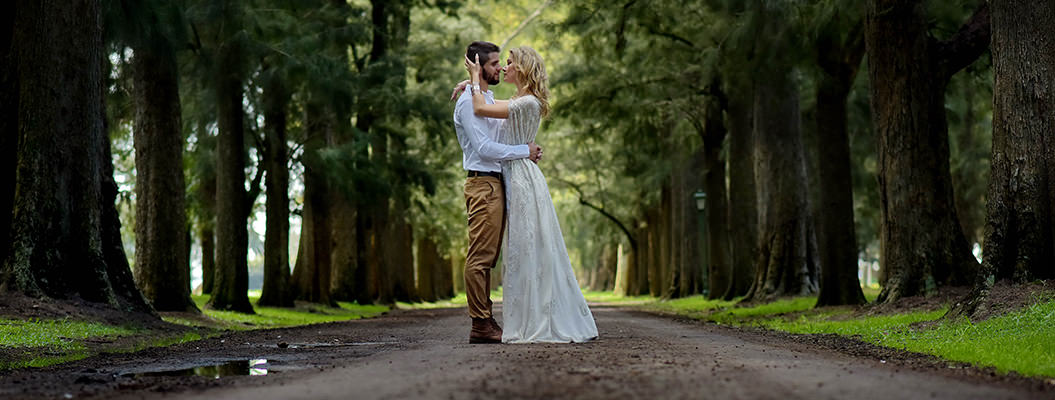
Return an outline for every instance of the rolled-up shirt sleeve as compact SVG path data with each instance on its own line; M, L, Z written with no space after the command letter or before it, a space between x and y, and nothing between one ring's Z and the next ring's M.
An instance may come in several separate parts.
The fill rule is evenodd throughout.
M482 159L498 161L505 161L526 158L530 155L530 150L528 144L514 145L507 145L499 143L491 139L486 133L487 121L482 117L475 116L471 102L460 102L457 112L462 123L466 130L471 146L480 157Z

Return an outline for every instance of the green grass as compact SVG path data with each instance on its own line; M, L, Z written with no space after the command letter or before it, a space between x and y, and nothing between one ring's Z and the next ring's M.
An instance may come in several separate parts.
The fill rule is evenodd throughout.
M666 313L675 314L692 318L705 320L717 310L728 308L736 303L736 301L710 300L701 295L669 300L658 300L644 305L644 309Z
M880 344L928 354L933 354L946 359L994 367L1000 372L1016 371L1022 375L1040 377L1055 377L1055 299L1034 304L1023 310L975 323L965 320L943 321L934 328L925 330L904 330L893 332L882 340Z
M810 309L816 304L816 297L797 297L793 298L781 299L751 307L733 308L714 313L708 316L709 320L722 324L735 324L749 322L764 317L805 311Z
M179 336L156 336L151 332L137 327L108 325L103 323L68 320L20 320L0 319L0 346L15 350L16 355L20 351L21 355L6 361L0 361L0 370L33 367L43 367L83 359L98 351L89 348L88 342L97 339L104 339L103 344L112 339L122 337L139 336L142 340L133 340L130 346L115 346L107 348L106 352L132 352L151 347L165 346L188 341L198 340L202 337L196 333L189 332Z
M133 328L107 325L95 322L88 322L65 320L20 320L0 319L0 346L7 347L48 347L53 349L70 350L84 349L79 340L103 337L116 337L133 335L140 332Z
M800 334L836 334L883 346L934 355L945 359L994 368L1003 373L1014 371L1026 376L1043 377L1055 377L1055 299L1048 295L1035 298L1033 304L1026 309L975 323L965 320L941 320L949 308L893 314L871 315L856 315L852 307L833 307L813 308L817 297L802 297L781 299L768 303L738 306L735 301L708 300L700 296L671 300L659 300L643 305L646 309L737 326L754 326ZM873 302L879 290L865 289L865 297ZM935 321L924 326L917 323Z
M167 322L204 329L176 334L162 334L142 328L131 326L114 326L101 323L66 320L18 320L0 319L0 347L9 348L7 360L0 360L0 370L31 367L41 367L79 360L101 352L120 353L130 353L153 347L162 347L199 340L205 337L215 336L223 329L241 330L285 327L357 319L376 316L388 311L388 307L384 306L339 302L337 308L314 305L301 306L294 309L266 307L255 307L256 315L203 309L210 296L191 296L207 318L187 318L180 316L163 316ZM129 336L133 337L117 344L108 343L111 339ZM259 297L259 292L250 292L249 297L254 303Z
M650 296L625 296L616 294L611 291L583 291L583 294L586 300L591 303L599 303L609 305L619 305L642 304L653 301L655 299Z
M907 330L911 324L939 319L947 312L947 307L938 310L928 311L921 311L902 314L895 314L868 316L855 318L831 319L833 317L844 317L850 314L850 310L807 313L791 320L783 318L773 318L755 322L754 325L761 326L766 328L800 334L807 334L830 333L846 336L855 336L866 341L883 345L889 345L887 339L892 335Z
M304 325L367 318L377 316L389 310L388 306L378 305L360 305L356 303L338 302L338 307L329 307L315 304L293 308L262 307L254 306L255 314L248 314L230 311L222 311L206 309L205 304L209 301L210 295L194 295L192 298L205 315L218 322L218 328L237 330L263 329ZM195 326L203 326L199 321L165 316L166 321L179 324ZM259 299L260 293L256 291L249 291L250 301L254 303Z

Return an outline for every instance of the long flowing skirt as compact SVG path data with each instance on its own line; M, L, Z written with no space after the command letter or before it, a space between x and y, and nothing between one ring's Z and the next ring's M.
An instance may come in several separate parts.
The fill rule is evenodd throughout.
M594 319L576 280L546 181L536 164L526 159L503 162L508 218L503 256L503 343L556 343L583 342L596 338L598 333Z

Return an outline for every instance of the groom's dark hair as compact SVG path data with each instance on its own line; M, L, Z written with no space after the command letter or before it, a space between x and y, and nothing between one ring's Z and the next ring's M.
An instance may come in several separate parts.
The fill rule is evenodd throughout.
M479 55L481 64L486 62L490 54L493 53L500 52L500 47L493 43L482 41L474 41L467 47L466 55L469 60L475 60L476 55Z

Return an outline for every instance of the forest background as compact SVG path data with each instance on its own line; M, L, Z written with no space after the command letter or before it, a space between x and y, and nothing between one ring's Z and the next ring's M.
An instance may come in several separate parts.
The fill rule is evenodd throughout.
M143 310L194 310L191 287L212 295L207 308L250 312L250 276L260 276L261 305L290 306L294 299L327 304L343 301L386 304L451 297L459 290L466 243L459 151L451 123L450 89L465 76L461 55L472 40L533 46L547 62L555 112L538 134L548 156L543 164L580 284L591 289L668 298L696 295L755 300L819 293L818 304L861 304L861 285L880 285L879 303L932 292L943 286L974 286L973 299L982 298L999 278L1021 282L1053 276L1051 105L1050 57L1034 60L1021 39L1050 37L1050 28L1007 24L1022 7L1001 8L982 1L719 1L682 2L506 1L111 1L57 10L50 19L10 4L4 81L11 124L4 125L6 207L11 208L4 272L4 290L56 297L75 296ZM29 27L81 14L99 17L40 34ZM37 107L59 92L74 109ZM86 257L86 269L54 262ZM511 85L498 85L497 98L512 96ZM68 127L89 133L64 140ZM95 34L88 46L69 38ZM40 160L61 160L58 167L41 166Z

